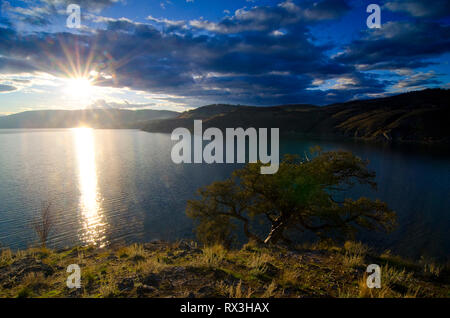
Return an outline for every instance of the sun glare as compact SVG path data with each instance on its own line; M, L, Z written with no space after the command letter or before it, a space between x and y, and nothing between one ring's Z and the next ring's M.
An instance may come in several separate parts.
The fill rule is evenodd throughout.
M70 78L72 79L68 79L66 84L65 91L67 94L73 97L84 99L88 98L92 95L93 91L93 86L91 80L87 78Z

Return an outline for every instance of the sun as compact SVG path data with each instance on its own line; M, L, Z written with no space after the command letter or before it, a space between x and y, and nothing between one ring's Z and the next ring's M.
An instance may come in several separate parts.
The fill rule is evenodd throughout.
M91 89L92 85L90 80L86 78L75 78L77 79L72 79L69 83L70 88L75 91L82 91Z
M93 92L93 87L91 79L79 77L81 78L71 78L67 80L65 87L65 92L69 95L73 97L87 98L91 96Z

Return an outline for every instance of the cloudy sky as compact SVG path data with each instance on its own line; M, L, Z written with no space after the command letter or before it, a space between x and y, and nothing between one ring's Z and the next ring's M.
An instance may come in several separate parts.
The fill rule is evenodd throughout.
M429 87L450 87L450 2L446 0L388 0L384 1L344 0L222 0L96 0L2 0L0 16L0 115L40 109L121 108L135 109L144 108L183 110L212 103L267 105L294 103L310 103L322 105L359 98L370 98ZM381 6L381 29L368 29L366 8L371 2ZM81 28L67 28L67 6L71 3L79 4L81 9Z

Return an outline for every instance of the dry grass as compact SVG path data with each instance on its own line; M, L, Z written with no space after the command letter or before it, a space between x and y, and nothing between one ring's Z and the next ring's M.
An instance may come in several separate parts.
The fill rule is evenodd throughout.
M342 258L342 264L347 267L353 268L354 267L362 266L364 263L364 257L360 255L351 254L349 253L345 253Z
M390 287L394 284L400 283L404 284L408 284L411 283L413 277L413 273L409 272L408 271L407 273L405 269L400 270L396 269L396 268L386 265L381 268L382 278L382 284L384 284Z
M202 254L199 255L194 262L199 265L201 266L214 267L218 267L223 261L226 258L227 254L227 250L221 245L214 245L212 246L204 247L202 250Z
M273 280L267 287L265 291L262 296L264 298L272 298L276 296L275 292L278 286L276 282Z
M4 249L1 251L0 258L0 265L7 265L11 262L13 258L13 254L11 250L9 249Z
M147 257L145 260L135 265L135 272L140 273L157 273L164 269L168 267L168 265L164 263L159 261L158 258L154 257Z
M101 282L99 290L100 296L106 298L110 298L116 296L118 291L117 288L117 282L114 276L113 275L109 275L105 280Z
M345 252L342 258L342 263L344 266L352 268L364 265L365 256L366 256L369 251L368 247L359 242L346 241L344 245L344 250Z
M384 298L388 297L390 293L390 289L385 285L381 284L381 288L369 288L367 285L367 274L365 274L363 278L359 281L358 285L359 293L357 296L361 298ZM356 296L351 294L350 298L351 297Z
M247 263L247 266L251 268L258 268L262 267L268 263L272 261L273 257L270 255L266 253L254 253L256 254L252 254L250 258L249 256Z
M379 298L402 297L417 297L421 288L413 283L413 273L404 271L406 269L400 270L385 264L381 269L381 288L372 288L367 287L367 274L365 274L364 278L359 281L359 297L366 298ZM397 290L399 286L407 292L402 293Z
M248 258L246 262L246 266L251 269L251 274L257 277L265 274L268 270L268 265L273 261L273 257L270 254L266 253L254 253Z
M125 279L133 278L135 286L140 286L151 272L161 278L161 283L157 288L157 297L183 297L192 292L200 298L207 294L233 298L266 297L448 297L450 288L445 279L447 269L430 262L425 265L416 263L414 267L409 266L407 262L398 258L366 255L368 249L358 243L347 243L346 246L335 249L299 251L291 251L278 248L273 249L257 246L251 249L229 250L217 245L203 248L202 252L179 245L179 249L175 246L166 246L153 248L136 244L128 247L117 247L102 249L92 249L88 247L79 247L61 252L39 249L30 249L14 253L6 249L0 252L0 268L9 275L18 275L21 268L9 265L24 258L34 257L36 261L51 266L55 272L46 278L42 275L45 271L24 276L10 288L0 288L0 297L110 297L141 297L142 289L119 290L120 283ZM381 262L381 288L368 289L365 267L373 257L379 257ZM64 287L67 276L65 269L68 264L79 264L82 269L82 290L77 293ZM195 292L206 286L214 286L217 293ZM424 274L424 266L427 273L440 276L439 280ZM351 267L362 263L362 267L356 270ZM140 257L144 259L137 261L133 260ZM119 256L126 253L126 257ZM7 281L0 281L1 285ZM341 260L347 265L343 266Z
M251 297L254 293L254 291L249 287L244 287L242 284L242 280L240 280L238 284L234 285L227 285L227 284L223 282L217 283L217 287L222 294L229 298L251 298Z
M344 250L350 254L355 255L359 255L363 256L367 254L369 252L369 248L365 245L360 242L346 241L344 245Z
M135 261L136 262L144 261L145 259L145 251L143 246L141 245L143 244L132 244L132 245L126 248L125 247L125 252L131 260Z
M292 286L297 284L301 275L300 269L295 267L291 268L288 268L284 269L280 280L282 284L286 285L290 285Z
M444 270L445 266L437 264L432 260L428 260L423 258L421 261L421 263L423 267L423 272L427 275L429 275L438 278L442 274L440 273Z
M23 282L23 285L30 289L34 292L38 292L42 289L44 289L48 287L48 285L47 281L42 273L28 273L24 278L22 284Z

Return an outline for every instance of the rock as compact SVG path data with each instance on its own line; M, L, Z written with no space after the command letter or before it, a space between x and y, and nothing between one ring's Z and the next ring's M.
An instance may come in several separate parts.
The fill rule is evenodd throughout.
M292 251L288 251L286 254L286 258L293 258L297 256L298 254Z
M192 292L190 292L187 296L186 298L196 298L194 293Z
M185 241L181 241L179 244L178 248L185 251L190 251L192 248L189 243Z
M197 292L203 297L213 297L216 292L216 291L213 287L209 286L204 286L204 287L199 288Z
M14 285L12 281L8 281L4 283L3 283L2 287L5 289L11 289Z
M182 252L172 257L175 259L185 257L188 253L186 251L182 251Z
M187 273L186 268L181 266L177 266L170 268L166 269L161 272L162 277L166 278L175 279L182 279L186 277Z
M0 281L19 281L23 279L27 274L32 273L42 273L46 278L54 273L54 269L50 266L34 258L30 257L25 258L21 259L14 262L9 266L5 267L0 270Z
M125 278L117 284L117 286L120 291L130 291L133 289L134 285L134 280L131 278Z
M167 245L168 244L161 241L154 241L152 242L143 244L144 249L151 252L156 251L161 251L165 249L166 249Z
M145 285L141 285L137 287L136 291L139 296L143 296L147 294L153 293L157 291L157 289L151 286Z
M202 254L203 252L202 250L197 248L192 248L194 249L190 250L190 254Z
M17 275L18 277L22 277L29 273L43 273L45 277L47 277L53 274L54 272L53 268L50 266L46 264L40 263L42 264L36 264L28 266L22 269Z
M159 275L152 273L150 273L150 274L143 278L142 281L143 284L149 286L155 287L159 287L159 286L161 282L161 278Z
M70 258L77 257L79 254L78 248L75 248L73 249L68 253L66 257Z
M215 280L223 280L231 277L233 276L227 273L221 269L218 269L216 268L211 270L212 275Z
M111 254L110 253L106 259L110 261L118 261L119 259L117 256L112 253Z
M69 297L73 298L77 298L82 296L83 292L83 288L71 288L73 289L69 289L68 293Z
M180 266L177 266L173 267L174 272L177 273L184 273L186 271L185 267Z
M294 287L287 287L283 289L283 296L286 297L291 297L295 295L297 293L298 289Z

